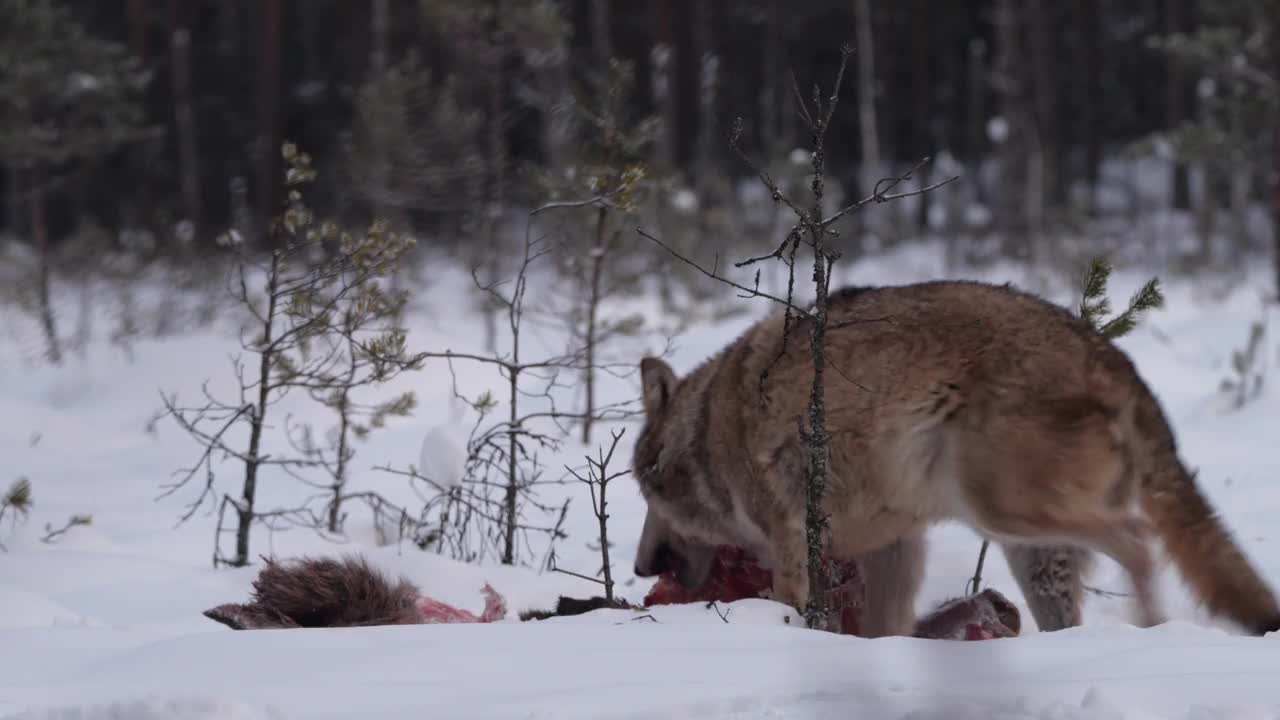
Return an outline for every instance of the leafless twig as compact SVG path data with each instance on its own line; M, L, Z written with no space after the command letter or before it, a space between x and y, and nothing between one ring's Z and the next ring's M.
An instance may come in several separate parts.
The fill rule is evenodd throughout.
M46 523L45 529L46 533L40 540L45 543L51 543L59 537L69 531L72 527L81 526L86 526L92 524L92 515L82 514L77 514L71 516L63 526L55 529L51 523Z
M597 459L587 456L588 472L586 477L567 465L566 470L576 479L587 486L591 495L592 509L598 523L599 531L598 538L601 556L601 574L603 579L598 581L604 586L606 600L612 603L614 585L609 552L607 494L608 485L613 480L629 473L629 469L613 472L609 472L609 465L619 442L625 432L625 429L612 432L612 441L606 454L602 449L598 451ZM587 577L577 573L557 568L551 568L577 577Z

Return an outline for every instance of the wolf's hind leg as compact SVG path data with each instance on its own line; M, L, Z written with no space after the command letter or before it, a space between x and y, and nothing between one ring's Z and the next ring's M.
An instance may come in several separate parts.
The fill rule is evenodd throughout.
M1133 584L1138 614L1137 625L1147 627L1159 624L1164 620L1155 591L1153 558L1148 543L1150 531L1145 519L1118 511L1100 511L1078 515L1069 519L1041 514L1037 516L989 516L983 520L984 530L998 537L1009 538L1012 544L1020 541L1032 545L1069 544L1098 551L1108 555L1126 570Z
M1082 623L1083 577L1091 562L1091 554L1086 549L1066 545L1036 546L1005 543L1001 546L1011 572L1020 589L1040 631L1049 632L1077 626Z
M923 532L913 532L880 549L859 557L859 564L864 578L865 596L859 634L864 637L907 636L912 634L916 626L915 601L923 580L927 547Z

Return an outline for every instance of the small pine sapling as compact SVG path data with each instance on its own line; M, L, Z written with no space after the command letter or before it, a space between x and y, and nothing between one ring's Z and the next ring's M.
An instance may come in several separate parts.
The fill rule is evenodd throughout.
M24 520L29 514L33 504L31 483L29 479L22 477L12 483L7 491L0 498L0 522L8 514L15 525L20 515ZM0 551L8 549L0 542Z
M236 260L230 284L230 297L249 314L252 331L241 337L242 349L257 358L250 371L238 356L233 361L240 392L234 399L219 398L203 385L204 403L189 407L178 406L176 395L161 395L165 410L156 420L169 416L203 447L195 464L175 473L176 479L165 486L161 498L173 493L203 473L204 486L178 522L186 522L208 500L215 497L215 456L239 461L243 472L239 497L223 492L218 508L219 521L212 562L241 566L249 564L251 525L267 518L299 517L313 525L316 516L301 509L260 512L256 507L258 482L264 470L276 469L300 478L299 470L326 466L324 458L277 455L264 450L270 410L295 388L318 390L336 367L342 367L342 353L353 348L342 340L343 321L355 317L387 318L391 307L376 288L377 281L393 270L411 242L382 230L377 222L369 233L355 235L342 231L334 222L319 222L303 201L299 187L316 177L309 157L288 142L283 146L288 192L285 210L271 226L271 246L264 260L248 251L233 231L222 238ZM403 356L404 332L393 329L388 335L360 341L355 378L367 370L378 378L395 368L412 366ZM235 549L229 560L223 557L221 547L222 526L228 507L236 514ZM235 447L228 438L237 427L246 429L248 437L245 447Z
M1143 285L1132 297L1126 309L1114 318L1103 322L1110 309L1110 303L1106 296L1106 286L1113 268L1106 259L1099 257L1092 261L1084 279L1078 314L1109 339L1115 339L1123 336L1135 329L1139 318L1145 312L1163 307L1164 297L1157 278L1153 278Z
M601 370L611 370L600 351L615 338L634 335L643 327L644 317L638 313L609 318L601 308L610 299L639 288L642 273L634 272L634 250L619 242L622 227L636 217L644 194L656 184L646 159L660 127L654 116L631 118L635 98L633 63L611 59L606 68L593 79L595 91L573 103L577 118L587 130L582 147L575 158L572 173L546 173L538 184L552 196L589 197L585 200L553 200L532 212L536 216L549 216L553 210L562 220L563 238L558 244L558 270L572 281L564 284L566 299L558 303L552 292L546 314L567 326L569 343L583 352L582 383L581 442L588 444L599 414L596 402L596 377Z
M408 354L401 318L408 295L406 290L386 290L375 281L395 269L399 253L383 251L395 242L381 222L374 222L363 242L356 244L349 235L342 238L340 250L351 261L335 267L332 278L293 295L285 311L291 324L305 328L294 351L280 356L281 372L293 386L305 389L313 399L336 414L336 423L326 434L326 444L317 443L309 425L299 425L291 436L295 449L318 464L329 477L329 500L324 524L329 532L341 533L343 521L342 504L345 499L356 440L365 440L373 430L384 427L388 418L409 416L416 404L416 395L410 390L374 403L357 400L359 391L387 383L403 372L420 369L423 361Z
M1231 365L1234 376L1222 379L1220 390L1227 398L1231 410L1239 410L1261 393L1263 386L1267 360L1264 342L1266 334L1266 328L1262 321L1254 321L1250 327L1249 336L1243 349L1232 350Z
M1111 311L1110 301L1107 297L1107 284L1112 271L1112 265L1102 256L1092 260L1083 280L1081 300L1078 306L1078 315L1106 337L1113 340L1125 336L1137 327L1138 319L1147 311L1163 307L1165 301L1158 278L1153 278L1146 283L1133 295L1124 311L1109 320L1105 319ZM975 596L981 589L982 573L990 541L983 539L974 572L968 583L968 593Z

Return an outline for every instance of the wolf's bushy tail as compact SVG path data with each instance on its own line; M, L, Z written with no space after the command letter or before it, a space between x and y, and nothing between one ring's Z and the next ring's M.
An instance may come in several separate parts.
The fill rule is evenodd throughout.
M1255 569L1199 488L1195 476L1181 463L1167 420L1153 397L1139 400L1134 419L1137 438L1137 464L1142 506L1187 584L1212 614L1230 619L1257 635L1280 630L1280 607L1272 590Z

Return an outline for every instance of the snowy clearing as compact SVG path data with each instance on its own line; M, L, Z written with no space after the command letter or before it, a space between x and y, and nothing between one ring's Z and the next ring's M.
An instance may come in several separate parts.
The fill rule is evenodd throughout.
M239 720L275 718L703 718L1120 719L1175 718L1235 720L1280 717L1280 635L1252 639L1204 617L1167 567L1160 582L1172 623L1145 631L1130 627L1126 597L1090 595L1082 628L1040 635L998 552L989 555L984 582L1003 591L1023 612L1023 638L982 642L950 642L892 638L873 641L806 631L779 603L747 599L718 609L690 606L656 608L650 613L604 610L577 617L520 623L519 610L551 607L560 592L586 598L599 588L563 574L500 566L491 559L468 565L402 544L377 545L366 513L353 507L346 541L339 543L306 530L253 531L253 555L363 553L382 569L408 577L427 595L478 613L486 581L507 598L509 618L493 624L234 632L200 615L219 603L244 601L257 568L211 569L215 517L205 508L175 528L196 486L157 501L163 482L195 459L196 445L170 422L145 432L163 390L191 397L207 377L225 385L235 340L229 325L137 342L129 355L101 340L56 370L24 359L37 330L29 317L8 308L0 321L10 342L0 347L0 449L7 461L0 487L21 476L31 478L35 503L29 519L0 527L0 649L0 718ZM1240 410L1225 411L1217 390L1255 320L1262 320L1268 268L1264 265L1229 293L1165 279L1168 304L1122 341L1163 403L1177 432L1184 458L1264 576L1280 584L1275 517L1280 517L1280 398L1269 377L1259 396ZM359 445L357 485L409 503L414 498L396 477L364 470L376 464L417 465L425 445L448 449L461 422L442 363L395 384L419 392L418 410ZM410 348L476 350L482 337L465 273L438 271L414 299ZM949 525L933 530L921 612L964 591L980 542L965 528ZM614 568L623 596L637 602L652 583L635 580L630 569L644 508L632 482L625 477L610 487ZM599 563L586 489L572 482L546 492L574 498L557 552L559 566L591 572ZM913 246L853 269L844 282L891 283L938 277L940 262L932 246ZM673 366L686 372L765 311L760 303L726 321L698 323L676 338ZM310 491L281 473L263 481L261 505L286 504ZM485 368L458 366L458 384L470 396L488 388L500 396L501 379ZM547 467L577 464L609 435L605 424L585 448L574 435ZM1088 583L1104 592L1128 592L1119 568L1100 558ZM1113 303L1120 306L1148 275L1120 269L1109 288ZM603 377L600 403L629 401L639 380ZM94 519L47 544L40 538L78 512ZM663 339L655 332L616 353L658 351ZM1022 272L1006 268L980 277L1026 284ZM1264 342L1268 368L1275 366L1276 338L1271 331ZM171 298L155 293L137 304L166 308ZM633 428L619 446L619 468L630 455ZM1062 286L1049 296L1072 304L1075 289ZM436 457L447 475L457 473L458 458ZM283 405L300 416L318 412L300 401ZM551 331L538 331L529 342L555 344ZM656 305L631 302L626 311L655 312ZM75 297L58 300L74 318ZM229 465L217 482L235 486Z

